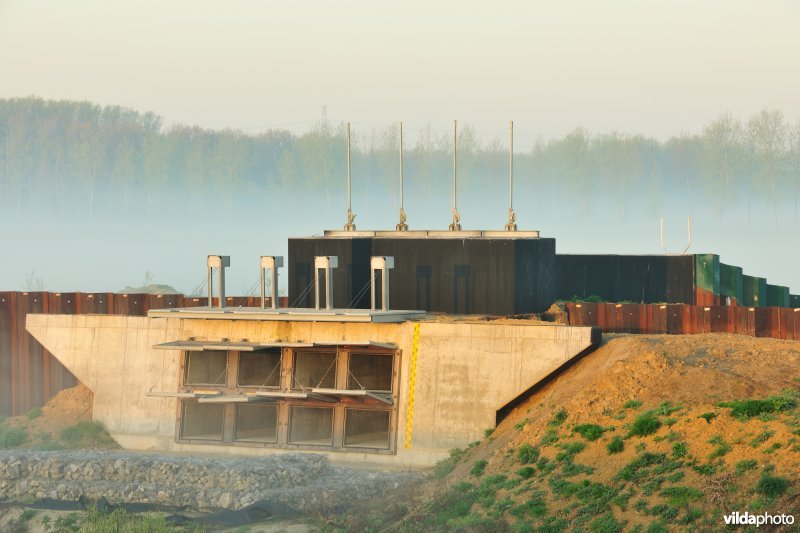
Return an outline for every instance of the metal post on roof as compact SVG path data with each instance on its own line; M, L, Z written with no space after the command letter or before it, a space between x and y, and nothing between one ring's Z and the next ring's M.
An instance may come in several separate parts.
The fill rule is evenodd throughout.
M315 308L319 310L320 306L319 271L320 269L324 270L325 284L325 310L333 310L332 268L333 269L338 267L338 256L315 256L314 263L315 263L314 272L315 302Z
M356 227L354 223L354 220L356 216L352 211L351 206L351 143L350 124L348 121L346 130L347 140L347 189L348 199L347 222L343 229L346 231L355 231Z
M276 309L279 307L278 302L278 271L277 269L284 266L283 256L261 256L260 261L261 306L262 310L266 308L265 272L270 269L271 283L271 308Z
M224 269L230 266L230 256L214 255L209 255L207 259L208 273L208 306L209 308L213 307L212 273L214 268L218 269L218 290L219 296L218 307L222 309L225 305L225 288Z
M399 124L399 158L400 180L400 222L396 226L396 231L408 231L408 226L406 220L406 214L404 210L404 184L403 151L403 124L401 120Z
M510 120L510 133L509 156L509 203L508 220L505 226L506 231L517 231L516 216L513 207L513 129L514 123Z
M376 291L375 287L376 271L380 271L381 277L381 308L384 312L389 310L389 270L394 268L394 257L390 256L373 256L370 263L371 269L371 310L376 310Z
M453 140L453 206L452 210L453 218L452 222L449 227L450 231L461 231L460 216L457 209L457 121L454 119Z

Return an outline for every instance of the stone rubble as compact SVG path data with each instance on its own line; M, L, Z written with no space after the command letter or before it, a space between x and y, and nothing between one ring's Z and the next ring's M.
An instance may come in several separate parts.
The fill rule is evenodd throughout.
M82 496L94 501L104 496L110 503L144 503L195 509L219 508L236 510L264 500L282 504L299 512L314 512L341 508L358 500L382 496L408 482L419 478L419 474L403 472L381 472L330 466L327 456L309 453L279 454L256 458L203 457L144 454L116 451L53 451L11 450L0 452L0 500L44 499L76 501Z

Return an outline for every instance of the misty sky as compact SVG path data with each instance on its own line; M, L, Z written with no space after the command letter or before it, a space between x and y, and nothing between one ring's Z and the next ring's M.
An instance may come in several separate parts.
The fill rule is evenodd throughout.
M781 109L790 123L800 120L800 2L793 0L739 1L664 0L469 2L290 1L286 2L226 1L0 0L0 98L34 95L49 99L85 100L158 113L168 126L182 122L209 128L235 128L252 134L279 126L300 134L320 118L324 104L332 121L352 121L357 132L404 120L409 144L426 124L447 133L454 119L474 125L482 139L506 141L508 119L515 119L516 149L527 151L537 139L560 137L581 124L591 133L617 131L665 139L684 133L697 133L711 120L727 112L744 121L762 108ZM25 275L35 270L52 290L116 290L139 281L145 270L187 292L203 275L205 253L234 254L232 293L249 286L259 253L285 253L286 237L312 234L342 224L342 209L317 190L328 211L284 219L285 227L266 222L257 235L233 242L229 226L253 229L251 216L189 228L142 228L136 220L125 227L49 225L43 217L25 227L0 226L0 238L14 253L15 261L0 264L3 289L24 288ZM669 248L683 249L685 216L694 214L693 252L719 252L724 261L745 267L745 271L800 290L796 267L800 250L784 244L799 242L796 220L777 230L768 211L747 221L743 215L722 221L709 211L682 206L667 215ZM635 218L625 213L581 213L570 218L556 202L539 212L526 207L520 198L520 229L541 229L544 236L557 237L559 253L658 253L658 213L645 210ZM463 207L466 227L502 227L506 210L502 204L490 218L479 190ZM364 188L356 185L360 229L392 228L395 214L367 216ZM445 229L449 219L449 198L442 198L441 212L427 219L411 209L413 228ZM83 265L79 272L65 264Z
M169 124L178 122L256 132L275 125L301 132L320 116L325 104L330 118L365 125L384 125L403 119L411 130L429 123L445 131L453 118L473 124L484 138L504 137L507 121L514 118L520 139L559 136L580 124L594 132L619 131L665 137L697 129L725 111L744 118L764 107L780 108L794 121L800 113L800 1L661 1L441 2L295 1L291 2L209 1L0 0L0 97L34 95L122 105L163 115Z

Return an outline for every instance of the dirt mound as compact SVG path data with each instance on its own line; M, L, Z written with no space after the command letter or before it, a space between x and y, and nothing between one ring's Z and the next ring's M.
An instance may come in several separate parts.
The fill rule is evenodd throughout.
M25 415L10 418L5 421L0 429L5 428L8 440L8 447L18 447L52 450L83 447L108 449L118 447L99 423L92 421L93 394L83 383L77 386L60 391L41 408L35 408ZM10 438L7 433L13 430L15 432Z
M441 478L422 488L418 500L400 517L391 517L393 524L413 521L428 529L462 531L643 531L724 530L724 515L733 512L792 514L800 521L800 342L714 334L689 336L608 336L604 345L569 368L509 414L485 441L452 452L453 458L438 465L434 476Z

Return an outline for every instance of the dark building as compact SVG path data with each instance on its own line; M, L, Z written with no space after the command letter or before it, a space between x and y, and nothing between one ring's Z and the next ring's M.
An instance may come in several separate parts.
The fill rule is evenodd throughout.
M538 238L538 232L348 232L329 232L323 237L289 239L289 302L292 307L314 307L314 256L337 256L339 266L333 272L333 306L337 308L367 308L370 304L370 256L391 256L395 258L395 267L390 274L390 305L396 309L414 309L455 314L507 315L542 312L555 301L555 239Z

